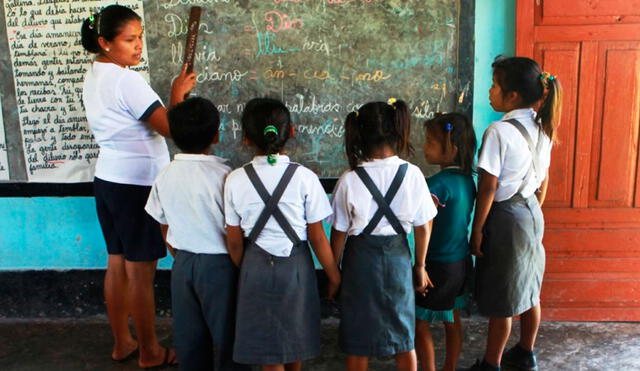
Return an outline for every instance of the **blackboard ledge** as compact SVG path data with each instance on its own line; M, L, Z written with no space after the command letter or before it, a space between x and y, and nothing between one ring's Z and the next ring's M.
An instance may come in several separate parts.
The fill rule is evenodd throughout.
M24 182L20 183L0 183L0 197L90 197L94 196L92 182L74 183L37 183ZM332 193L338 178L321 178L320 181L326 193Z

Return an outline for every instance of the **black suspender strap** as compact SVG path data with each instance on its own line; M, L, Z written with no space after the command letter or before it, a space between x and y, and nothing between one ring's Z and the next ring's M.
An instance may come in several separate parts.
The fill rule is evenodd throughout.
M265 207L259 216L248 238L253 244L266 224L269 218L273 215L277 222L294 245L298 245L301 241L293 228L284 215L278 207L278 203L299 165L297 164L289 164L282 177L276 187L272 195L269 194L264 185L258 176L252 164L247 164L244 169L254 187L265 204Z
M524 188L528 183L531 176L534 175L539 174L540 168L539 160L538 156L542 149L542 137L543 133L540 129L538 135L538 140L536 146L534 146L533 141L525 127L516 119L509 119L505 121L513 125L521 134L523 136L527 143L532 156L532 162L528 170L523 179L522 183L517 192L517 193L521 193Z
M406 233L399 220L390 207L391 202L395 196L403 180L409 164L404 164L400 165L392 182L384 198L363 167L357 167L355 171L371 194L378 205L378 209L368 224L362 232L362 234L370 234L384 216L385 216L398 235Z

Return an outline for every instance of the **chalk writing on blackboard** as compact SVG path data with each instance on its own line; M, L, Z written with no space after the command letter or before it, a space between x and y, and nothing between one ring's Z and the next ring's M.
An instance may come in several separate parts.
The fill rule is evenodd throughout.
M10 176L8 163L7 158L7 147L5 137L4 123L3 119L2 110L0 110L0 180L9 180ZM0 98L0 107L2 107L2 102Z
M182 65L184 36L187 30L189 6L200 5L205 9L200 24L196 60L197 86L192 93L212 99L221 113L221 142L213 148L216 154L231 159L233 165L238 166L250 159L250 151L242 147L240 117L244 103L255 96L269 96L281 99L291 111L298 132L287 148L293 160L303 163L323 177L337 177L348 167L343 152L344 130L343 123L346 115L368 101L377 100L385 101L392 96L407 101L415 124L412 137L417 148L422 138L422 121L437 112L452 110L460 84L457 77L459 2L449 0L416 0L394 1L370 0L274 0L252 1L178 0L160 0L156 7L147 7L147 16L161 22L154 22L154 32L148 34L151 62L151 81L156 91L170 84L170 78ZM413 161L426 168L422 154L418 153Z
M99 149L87 124L81 100L83 76L92 63L93 57L85 52L80 43L80 23L90 14L111 3L111 1L85 1L75 0L70 2L45 4L34 1L6 2L4 7L11 62L13 68L18 115L22 136L28 181L57 182L79 182L92 180L93 168ZM134 9L143 17L142 1L128 0L119 2ZM146 70L146 63L138 68Z

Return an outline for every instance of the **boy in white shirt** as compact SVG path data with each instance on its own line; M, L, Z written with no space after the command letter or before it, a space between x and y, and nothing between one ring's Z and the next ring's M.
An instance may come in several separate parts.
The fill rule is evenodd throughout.
M235 364L232 359L233 349L237 276L238 272L228 254L225 243L223 203L223 189L225 178L231 170L224 159L209 154L211 145L217 143L219 138L219 112L209 100L195 97L184 101L169 111L168 118L172 138L181 151L168 166L163 169L156 179L150 194L145 210L162 225L166 243L175 258L171 280L174 341L180 368L186 370L214 370L214 345L217 353L215 370L250 370L246 366Z

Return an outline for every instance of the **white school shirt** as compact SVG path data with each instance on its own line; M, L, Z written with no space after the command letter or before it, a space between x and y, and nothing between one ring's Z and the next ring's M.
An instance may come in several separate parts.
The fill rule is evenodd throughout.
M432 200L424 175L418 167L401 159L397 155L381 159L375 159L361 164L376 186L384 196L389 188L400 165L407 163L408 168L402 183L390 205L406 233L411 233L411 227L424 225L435 217L437 210ZM329 221L337 231L346 232L350 235L359 235L365 228L378 209L378 205L371 194L354 170L349 170L340 177L334 190L332 203L333 215ZM397 233L384 215L378 224L370 234L374 235L393 235Z
M542 148L538 156L541 169L534 176L530 177L528 183L521 192L523 197L529 197L538 189L545 178L550 162L552 142L536 124L534 120L536 113L532 108L514 110L505 114L502 119L491 124L485 132L477 166L492 175L498 177L498 185L495 195L495 201L504 201L515 195L522 183L531 164L532 155L526 140L514 125L505 121L509 119L517 119L527 130L535 147L538 141L538 136L542 135Z
M139 73L112 63L104 63L95 61L85 75L83 89L83 100L89 125L101 150L96 165L95 176L101 179L117 183L148 186L152 184L159 171L168 164L170 159L167 145L162 136L144 122L162 102L159 97Z
M224 224L223 201L223 190L225 177L231 170L224 159L212 155L192 154L177 154L172 162L160 172L152 188L145 209L158 223L170 225L167 236L167 242L175 248L197 254L227 254Z
M291 225L301 241L307 240L307 225L321 221L331 214L331 206L317 175L303 166L299 166L296 171L278 203L278 207ZM253 186L245 171L242 167L231 172L227 178L224 194L225 203L225 221L228 226L240 226L247 238L250 234L252 229L265 206L265 204ZM293 244L272 215L258 237L256 243L263 249L274 256L285 257L290 256ZM290 162L289 157L282 155L278 155L276 164L272 166L266 162L266 156L255 156L251 163L267 191L272 194Z

